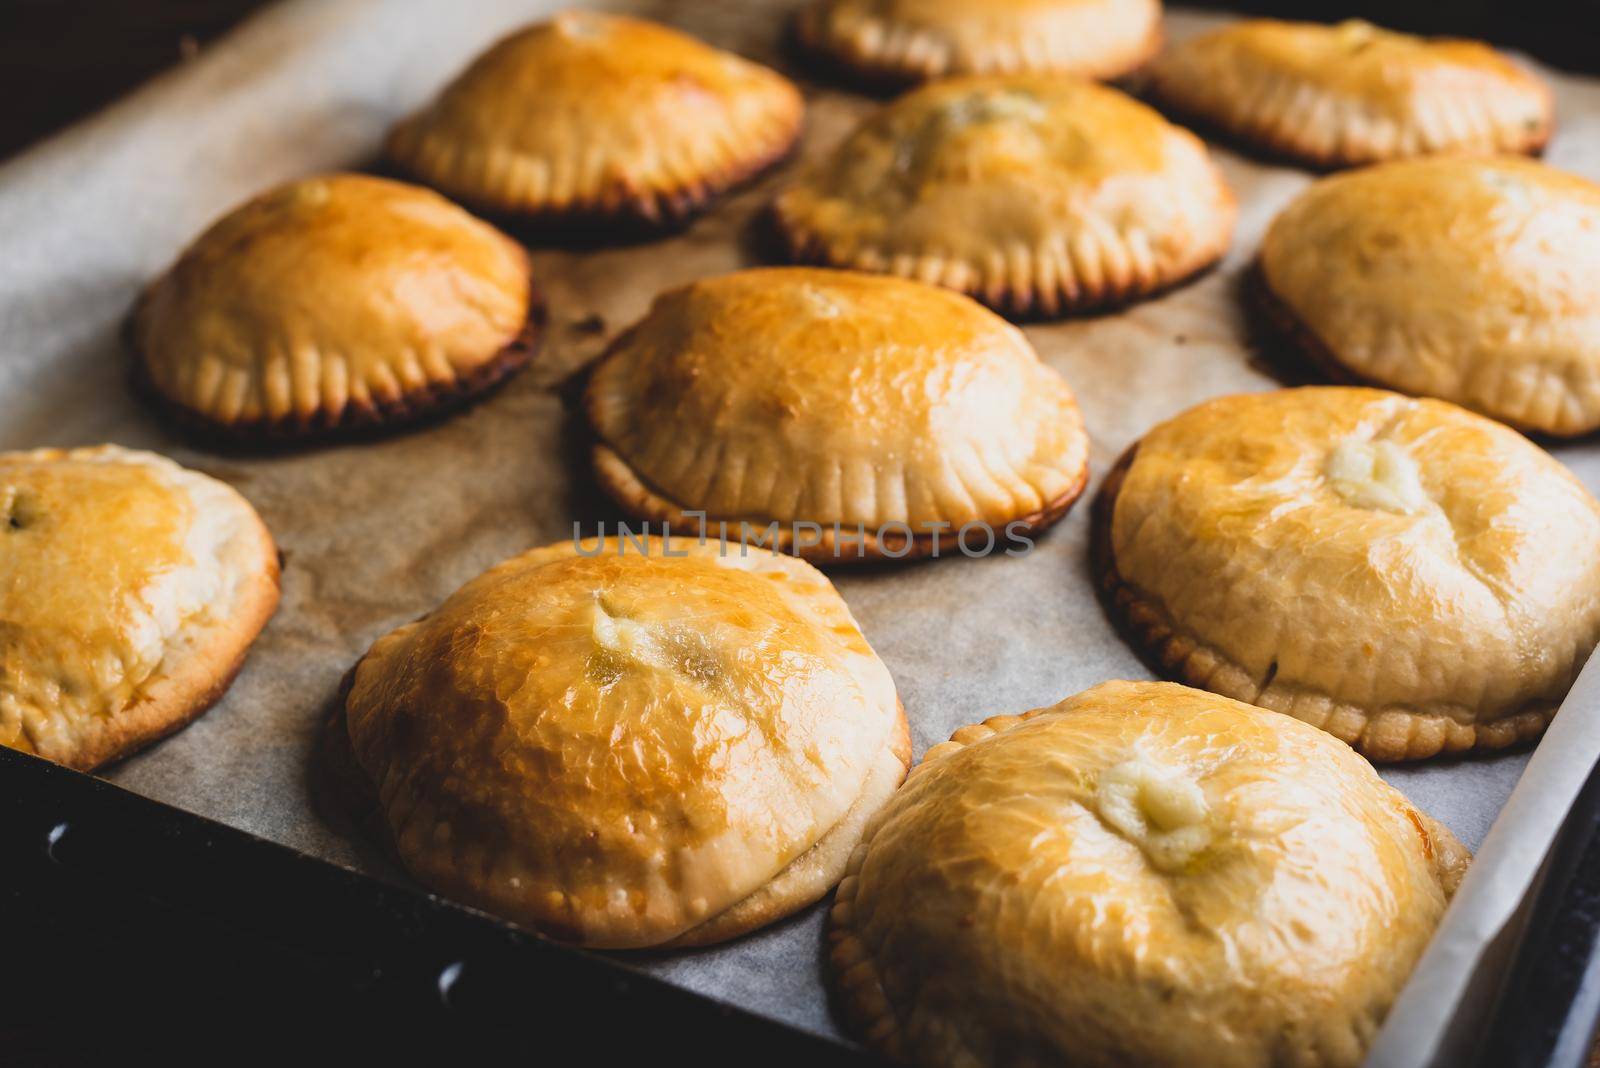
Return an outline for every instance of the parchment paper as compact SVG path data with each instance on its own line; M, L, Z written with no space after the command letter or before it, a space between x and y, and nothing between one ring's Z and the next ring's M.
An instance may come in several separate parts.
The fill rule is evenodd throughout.
M666 287L753 262L750 216L793 173L792 163L736 196L682 235L650 244L585 252L539 251L534 260L552 315L541 360L486 404L442 425L385 441L262 458L206 453L173 436L130 395L115 329L137 289L208 222L250 194L290 176L369 164L384 130L501 33L558 7L549 0L291 0L263 13L198 59L0 171L0 449L110 441L155 449L234 484L259 508L287 556L282 605L226 699L189 729L105 773L121 786L384 878L402 878L326 826L310 808L310 764L317 724L343 673L378 635L434 606L461 583L511 553L622 519L594 490L559 385ZM968 721L1048 704L1104 679L1149 674L1108 625L1092 592L1086 563L1087 497L1028 557L941 561L835 575L840 589L898 683L919 753ZM1026 328L1037 349L1076 389L1093 439L1094 483L1125 446L1154 423L1214 395L1274 387L1272 369L1251 353L1235 296L1237 278L1271 216L1311 179L1304 173L1214 149L1243 206L1234 249L1218 272L1118 315ZM1519 791L1373 1057L1382 1064L1424 1064L1443 1038L1472 965L1513 912L1600 743L1593 676L1537 751L1544 768ZM819 1033L836 1034L820 978L822 908L711 951L626 958L670 980ZM1529 760L1525 753L1387 771L1384 775L1478 848ZM797 74L779 39L790 3L645 0L628 6ZM1547 73L1557 90L1561 125L1548 160L1600 179L1600 83ZM826 152L876 101L808 84L811 107L802 154ZM1556 450L1593 488L1600 487L1600 447L1579 444ZM1176 39L1218 19L1175 11L1167 26Z

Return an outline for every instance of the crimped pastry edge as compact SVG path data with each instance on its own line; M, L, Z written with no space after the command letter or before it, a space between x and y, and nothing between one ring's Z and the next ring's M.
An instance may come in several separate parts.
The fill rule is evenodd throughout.
M528 266L528 311L520 330L495 354L451 383L434 383L377 402L348 402L335 418L321 409L307 417L298 415L236 422L223 422L168 396L153 382L136 325L150 290L144 290L124 320L122 330L124 345L130 356L130 378L133 390L196 442L227 450L262 451L351 440L409 429L455 413L487 398L535 359L543 339L547 306Z
M1165 41L1164 27L1158 14L1145 38L1135 46L1112 53L1101 63L1069 67L1032 64L1022 50L1010 50L1005 60L979 68L958 67L950 63L916 58L939 44L939 36L925 32L896 33L897 23L884 19L868 19L877 29L878 39L891 41L894 47L876 52L854 40L829 36L817 25L822 7L815 2L797 11L790 25L790 35L798 50L813 62L844 81L879 92L892 92L927 81L954 75L1034 72L1070 75L1104 82L1118 79L1142 68L1161 52Z
M968 295L1009 319L1023 321L1054 319L1084 313L1107 311L1157 296L1188 282L1215 266L1229 250L1238 199L1218 174L1219 208L1228 216L1211 240L1196 243L1179 256L1155 263L1139 264L1137 256L1123 255L1121 264L1102 259L1098 279L1084 279L1069 255L1048 249L1016 248L999 257L1001 278L985 265L932 253L878 246L857 246L845 250L821 235L792 222L782 210L782 195L769 207L767 226L789 262L890 275L936 285ZM1042 259L1055 264L1049 272L1040 272L1035 264ZM1039 274L1056 280L1054 286L1040 283Z
M1244 275L1243 294L1252 325L1261 340L1280 343L1302 358L1310 368L1335 384L1363 386L1442 400L1456 404L1527 434L1560 440L1574 440L1594 433L1600 423L1558 428L1546 423L1536 424L1525 422L1503 411L1493 411L1464 399L1433 394L1418 394L1391 383L1367 376L1343 363L1329 346L1272 290L1258 255Z
M1507 715L1486 723L1463 723L1445 713L1398 708L1367 709L1302 687L1275 686L1275 678L1263 683L1220 651L1181 630L1158 603L1146 597L1123 579L1117 568L1112 540L1112 522L1118 493L1137 452L1137 442L1124 452L1102 482L1091 509L1090 551L1096 591L1108 617L1150 668L1162 677L1300 719L1344 741L1374 763L1417 761L1440 755L1491 751L1538 739L1553 719L1559 703L1536 700Z
M796 526L806 520L756 522L752 520L713 516L690 510L653 490L623 457L602 440L592 447L592 466L601 488L624 510L647 521L679 525L684 530L708 533L711 526L726 522L730 540L737 533L743 545L754 535L762 539L750 543L796 556L820 566L912 561L945 554L960 547L960 526L937 534L879 537L876 531L866 530L859 539L854 536L855 524L839 524L851 537L836 537L832 524L818 521L820 542L797 544ZM1039 509L1024 515L986 521L991 529L1007 530L1017 523L1016 534L1039 535L1065 516L1089 483L1087 459L1078 478L1069 489ZM764 535L776 522L776 535L770 544ZM902 521L886 520L883 527Z
M870 823L851 856L828 913L827 938L828 973L835 1002L849 1029L868 1047L895 1061L904 1061L906 1056L898 1018L894 1014L872 955L852 926L860 872L882 820L881 815ZM907 782L943 756L1016 727L1051 708L1044 707L1013 715L997 715L955 730L949 739L930 748L907 775Z
M277 609L280 596L281 559L274 540L253 506L237 490L220 480L169 461L185 476L206 478L225 486L235 499L232 505L249 514L249 521L239 537L253 543L239 548L259 566L237 586L235 599L226 611L215 612L212 623L191 635L179 630L181 640L168 643L161 664L162 669L176 658L180 669L169 674L158 669L139 689L137 698L113 717L90 744L77 747L69 758L46 757L76 770L91 771L132 754L188 726L219 701L242 669L253 644ZM80 449L23 450L19 455L41 458L69 458ZM127 450L141 463L139 450Z
M675 232L709 209L723 196L781 163L792 154L799 142L804 123L804 105L796 89L793 110L776 117L770 124L772 135L747 154L730 156L693 182L670 184L630 180L628 185L583 192L561 204L491 194L460 181L449 180L418 165L410 158L422 148L404 154L398 147L405 124L398 125L385 141L385 161L404 176L446 194L475 213L489 218L521 236L579 237L646 238ZM514 152L494 151L487 166L503 171L520 159Z
M1186 100L1183 94L1164 82L1155 68L1140 87L1140 95L1178 124L1208 135L1206 139L1223 142L1263 161L1297 166L1325 173L1384 162L1438 155L1465 154L1488 156L1507 154L1541 157L1554 131L1554 98L1549 86L1541 80L1533 79L1545 100L1542 123L1519 138L1509 137L1494 147L1463 146L1405 152L1383 151L1370 141L1350 144L1348 136L1340 138L1341 148L1323 151L1312 146L1303 135L1304 125L1282 114L1259 118L1248 126Z

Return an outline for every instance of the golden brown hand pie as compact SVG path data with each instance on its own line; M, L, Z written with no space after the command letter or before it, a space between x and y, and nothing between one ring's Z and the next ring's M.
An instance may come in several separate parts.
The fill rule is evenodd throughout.
M1347 21L1336 26L1254 19L1232 24L1173 46L1151 65L1149 92L1166 108L1207 123L1260 150L1324 168L1353 166L1393 159L1440 153L1538 152L1550 137L1554 108L1548 87L1492 48L1474 41L1422 38L1386 31L1361 21Z
M356 668L344 708L355 757L376 788L399 856L420 882L563 940L601 948L704 944L740 935L816 901L837 881L866 821L902 780L909 758L909 736L892 681L830 583L812 567L790 557L689 539L625 541L556 544L514 557L467 584L431 614L380 639Z
M691 531L723 521L807 558L832 562L1002 548L1064 515L1086 483L1088 443L1074 397L1062 378L1041 363L1020 331L965 297L918 283L851 272L773 267L705 279L660 296L647 317L617 339L591 379L585 404L599 439L594 455L597 474L608 492L633 513Z
M1515 431L1451 405L1369 389L1315 387L1213 399L1153 429L1125 455L1103 485L1093 516L1096 561L1108 607L1153 662L1177 679L1304 719L1349 742L1374 761L1417 759L1443 752L1498 748L1539 736L1600 636L1600 506L1566 469Z
M1198 139L1117 90L1073 79L1021 75L946 80L911 92L864 122L831 157L814 166L775 200L774 217L793 259L905 276L970 293L1004 313L1020 316L1050 316L1125 302L1165 288L1214 263L1227 249L1235 215L1234 199Z
M388 141L389 157L420 179L469 204L564 230L581 223L623 229L679 223L706 207L716 196L786 155L798 136L804 105L797 88L777 73L663 26L633 18L573 11L507 37L477 59L427 109L396 126Z
M1450 832L1414 807L1347 747L1297 721L1203 692L1165 683L1108 682L1048 708L968 726L931 751L870 825L838 891L831 917L831 977L855 1033L889 1056L926 1066L1182 1066L1294 1065L1300 1068L1355 1068L1434 930L1470 858Z
M887 83L902 83L969 73L1051 72L1112 79L1139 67L1157 51L1161 38L1161 6L1155 0L833 0L815 0L797 16L796 33L802 43L861 79Z
M486 393L528 362L537 341L539 313L525 253L517 244L429 190L381 179L347 174L308 178L273 190L246 203L211 227L142 295L128 326L140 381L179 420L215 436L245 442L305 440L363 428L393 427L458 406Z
M1568 437L1600 428L1600 314L1596 305L1595 271L1600 263L1600 185L1532 161L1502 157L1494 160L1437 159L1393 163L1321 180L1303 194L1273 222L1261 248L1253 289L1268 323L1332 377L1443 398L1530 431Z
M0 453L0 744L86 771L123 756L186 725L219 699L244 661L247 650L277 606L279 569L275 544L252 507L231 487L151 453L106 447Z

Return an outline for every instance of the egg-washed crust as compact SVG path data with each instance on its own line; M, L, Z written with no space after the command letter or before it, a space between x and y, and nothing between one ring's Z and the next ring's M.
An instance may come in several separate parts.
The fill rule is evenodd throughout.
M607 36L619 65L642 54L666 53L678 56L689 70L705 69L720 61L735 61L744 68L740 87L716 86L724 105L732 91L762 98L763 110L758 119L735 121L729 113L719 123L692 130L681 126L653 132L668 149L665 158L631 158L599 167L580 166L577 178L563 180L593 144L568 138L557 150L532 151L507 145L463 142L433 120L430 107L397 123L386 139L383 153L391 166L516 232L554 238L643 238L679 229L726 193L789 156L800 138L805 106L799 88L776 71L644 19L593 15L594 25ZM587 17L568 12L515 32L481 54L441 95L463 92L477 101L505 96L489 93L480 82L467 82L478 68L507 49L538 50L548 34L565 35ZM590 80L611 81L614 71L589 70ZM554 77L571 76L572 70L556 57ZM585 133L603 144L608 132L602 125ZM682 151L691 145L693 159Z
M1198 275L1221 259L1230 247L1238 201L1200 139L1118 90L1079 79L1023 74L951 78L914 89L859 125L827 161L803 173L769 205L767 227L778 250L792 262L892 275L965 293L1011 319L1030 320L1101 311L1157 295ZM978 166L956 148L950 134L925 127L962 106L1017 92L1030 99L1042 114L1028 120L1041 135L1041 149L1007 185L919 175L897 162L908 149L927 144L928 167ZM983 218L1017 213L1003 237L984 227ZM1148 220L1150 201L1163 201L1163 218ZM846 172L841 161L861 160Z
M1307 134L1308 126L1319 118L1315 104L1336 100L1336 94L1285 78L1270 101L1278 107L1262 107L1260 93L1253 99L1257 110L1246 120L1236 120L1199 104L1178 87L1161 77L1161 64L1151 64L1140 94L1177 122L1207 135L1207 139L1230 144L1264 161L1302 167L1323 173L1427 154L1472 151L1482 154L1505 153L1541 157L1554 131L1554 98L1548 86L1538 79L1528 78L1544 100L1541 123L1510 132L1498 131L1495 145L1466 148L1445 146L1431 151L1392 152L1346 128L1334 148L1316 144ZM1429 118L1437 125L1468 126L1470 118L1456 101L1438 101Z
M1283 301L1272 291L1258 256L1243 277L1243 294L1251 327L1259 342L1271 347L1281 347L1302 360L1306 368L1335 384L1368 387L1419 396L1429 396L1408 391L1393 383L1370 378L1345 365L1319 336ZM1448 398L1455 403L1512 427L1531 437L1554 440L1576 440L1594 433L1592 428L1579 427L1563 432L1544 426L1531 426L1499 411L1489 411L1464 399Z
M486 398L533 361L540 348L546 320L546 307L541 290L529 277L528 313L520 330L498 352L449 383L431 382L421 388L371 402L351 399L336 416L322 409L307 417L292 415L277 419L223 422L168 397L153 383L135 326L149 291L143 292L123 322L122 335L129 355L132 388L196 443L227 451L263 451L368 438L432 422L469 407Z
M893 1060L904 1060L906 1056L900 1025L887 996L880 972L867 946L852 927L860 871L871 849L874 834L883 821L875 818L851 856L844 878L840 881L829 914L827 931L829 976L836 1006L852 1031L870 1048ZM1449 830L1427 813L1413 808L1413 820L1434 858L1435 872L1447 898L1453 895L1471 859L1470 854ZM1014 714L1001 714L958 728L949 739L930 748L908 774L907 782L939 759L1010 730L1039 715L1056 710L1054 705Z
M818 523L817 542L797 538L797 526L810 526L803 521L759 521L721 517L692 511L654 491L610 445L596 443L593 453L595 477L606 494L630 514L653 523L673 524L677 534L721 536L721 524L726 523L728 540L742 538L744 543L789 554L818 565L862 564L923 559L961 551L960 526L953 526L936 534L904 533L886 528L901 525L890 519L878 531L867 529L858 536L854 523L842 523L837 537L832 523ZM996 531L993 548L1000 548L1002 533L1029 537L1042 533L1067 514L1090 481L1087 462L1073 487L1034 513L988 521L989 527ZM774 522L777 530L769 536Z
M1490 722L1462 723L1446 715L1393 707L1375 710L1335 700L1322 693L1257 678L1215 648L1182 631L1161 606L1124 581L1117 567L1111 534L1117 496L1137 453L1137 442L1125 451L1103 481L1091 509L1090 552L1097 593L1109 618L1150 667L1162 677L1298 718L1334 735L1376 763L1423 760L1444 753L1497 750L1536 740L1547 729L1560 703L1534 700L1515 712Z
M1054 73L1106 81L1118 79L1142 68L1163 50L1164 30L1159 13L1142 40L1108 50L1098 63L1083 65L1055 65L1037 61L1022 47L1007 48L992 64L973 68L953 66L937 34L905 28L891 19L867 16L855 36L833 36L822 24L822 4L815 1L796 12L788 30L794 47L814 66L832 78L875 93L888 94L930 80L954 75L1021 72Z
M884 753L878 758L854 804L810 848L795 858L766 884L711 918L648 950L702 947L736 938L782 919L818 901L835 885L865 826L904 780L912 761L912 741L903 704L896 698L897 718ZM360 661L344 675L333 709L324 721L318 756L328 800L341 810L337 814L379 845L388 861L403 869L404 865L375 788L356 758L348 730L346 704Z
M1107 311L1177 289L1211 270L1229 249L1232 217L1237 202L1231 190L1224 187L1230 222L1213 241L1192 244L1181 257L1141 264L1136 256L1104 257L1087 273L1067 255L1038 256L1024 249L1015 249L1000 271L988 271L968 262L935 255L913 255L887 248L858 248L848 254L817 235L790 223L775 204L767 211L766 229L772 234L788 263L890 274L960 291L1013 321L1033 322ZM1040 279L1054 279L1053 286Z
M866 826L905 779L911 762L912 748L908 721L902 704L897 700L898 717L885 753L879 757L858 798L837 823L765 885L741 901L656 948L666 949L699 947L722 942L764 927L820 900L838 883Z
M211 613L211 620L201 628L184 627L169 643L157 672L142 686L135 701L103 721L91 740L68 754L52 754L51 759L78 770L91 771L129 755L185 727L220 700L242 668L250 647L278 607L280 591L280 556L271 535L253 508L235 492L236 504L250 519L232 550L239 564L249 568L249 577L236 584L234 603ZM40 459L65 458L71 450L45 449L26 454Z

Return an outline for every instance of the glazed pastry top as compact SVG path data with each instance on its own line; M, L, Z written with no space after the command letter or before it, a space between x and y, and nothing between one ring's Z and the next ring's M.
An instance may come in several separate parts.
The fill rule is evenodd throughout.
M554 209L624 194L699 187L738 158L773 154L792 137L804 107L798 90L778 73L667 27L639 19L589 12L569 11L507 37L479 57L424 110L399 125L390 138L390 154L442 187L510 209L541 207Z
M876 1010L890 1053L926 1064L1191 1064L1198 1048L1215 1064L1355 1065L1425 946L1469 858L1454 837L1385 783L1347 746L1297 719L1167 683L1108 682L1046 709L968 727L931 751L870 827L833 914L846 943L834 952L835 967L869 961L840 975L845 1001L868 1027ZM864 975L882 984L875 1011Z
M429 190L377 178L341 173L296 181L255 198L219 221L195 241L141 300L132 329L152 383L167 397L225 423L272 422L395 400L433 385L448 385L495 357L522 332L531 310L527 256L510 239Z
M398 849L419 877L448 891L466 885L501 912L559 938L613 948L656 944L709 919L761 888L844 817L900 723L894 685L830 583L808 564L761 550L656 539L643 556L633 543L565 543L523 553L470 582L428 616L379 640L357 668L345 708L354 752L379 791Z
M715 517L857 523L990 520L999 522L1035 511L1081 484L1088 446L1074 398L1062 378L1041 363L1020 331L966 297L914 282L846 271L778 268L751 270L703 280L660 296L648 317L620 338L591 381L587 405L600 435L649 484L684 507L702 508Z
M1480 724L1515 713L1531 703L1559 701L1600 635L1600 505L1561 464L1513 430L1445 403L1365 389L1306 388L1215 399L1163 423L1140 440L1115 501L1110 540L1120 577L1186 635L1242 669L1280 705L1291 692L1313 692L1371 711L1390 707Z
M1600 270L1600 185L1529 160L1510 157L1481 161L1445 158L1393 163L1325 179L1312 186L1274 221L1263 243L1260 262L1267 288L1344 364L1359 374L1409 392L1442 396L1525 426L1557 433L1577 432L1600 422L1600 312L1593 298L1593 279Z
M85 449L0 453L0 744L68 762L109 719L145 697L150 682L173 668L165 659L183 644L195 624L231 603L234 585L242 580L240 536L259 522L233 490L153 454L105 446Z
M1182 256L1194 247L1224 245L1233 217L1232 199L1199 140L1123 93L1088 82L1040 74L948 79L906 94L859 126L832 156L809 170L777 200L777 212L789 228L819 234L840 256L862 247L877 247L986 265L993 259L1004 261L1015 250L1064 249L1073 263L1091 264L1105 257L1138 263Z

